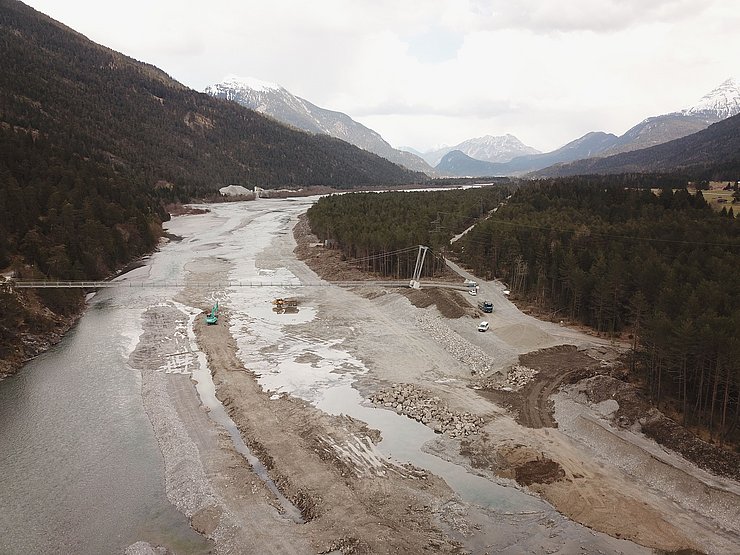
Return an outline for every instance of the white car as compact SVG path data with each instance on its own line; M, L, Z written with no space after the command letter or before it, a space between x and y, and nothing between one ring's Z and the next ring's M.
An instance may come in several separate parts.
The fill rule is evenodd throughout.
M489 328L489 322L485 321L481 321L478 326L478 328L477 328L479 332L486 332Z
M472 296L476 296L477 294L477 287L471 287L468 291L468 293Z

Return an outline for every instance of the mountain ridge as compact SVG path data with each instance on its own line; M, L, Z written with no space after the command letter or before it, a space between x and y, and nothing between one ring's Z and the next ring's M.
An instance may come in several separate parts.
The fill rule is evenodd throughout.
M414 171L433 173L433 168L417 156L394 148L382 138L380 134L354 120L344 113L319 107L307 100L292 94L282 86L254 79L230 75L221 82L206 87L205 93L216 98L229 100L273 118L280 122L311 133L328 135L340 139Z
M713 177L725 180L727 174L740 171L740 114L717 122L693 134L647 148L613 155L607 157L586 159L549 167L529 175L533 177L557 177L592 174L682 172L696 176L704 176L708 171Z
M146 176L150 184L164 183L183 197L213 193L221 186L234 184L267 188L316 185L343 187L415 182L423 178L370 153L329 137L313 136L289 128L255 112L216 99L185 87L154 66L140 62L91 41L79 33L17 1L5 1L0 4L0 27L4 44L4 71L0 73L0 100L3 106L2 119L7 125L36 130L55 142L64 143L84 157L100 158L123 172Z

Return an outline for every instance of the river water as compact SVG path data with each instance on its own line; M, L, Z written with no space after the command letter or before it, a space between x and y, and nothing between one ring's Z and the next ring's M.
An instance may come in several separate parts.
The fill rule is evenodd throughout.
M128 356L137 337L141 310L132 306L131 291L107 290L95 297L80 322L58 345L29 363L17 375L0 382L0 554L56 553L83 554L121 553L128 545L140 540L169 545L183 553L205 553L209 545L190 528L187 519L168 502L164 490L163 461L149 421L142 407L140 373L128 365Z

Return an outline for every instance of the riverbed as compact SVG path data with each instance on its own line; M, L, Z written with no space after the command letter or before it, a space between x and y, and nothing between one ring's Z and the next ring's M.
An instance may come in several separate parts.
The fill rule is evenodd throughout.
M336 549L363 536L346 522L366 517L369 536L386 537L405 546L404 518L412 520L420 543L432 538L439 549L456 544L477 552L489 549L512 553L542 549L565 553L575 549L608 553L646 553L643 547L593 531L563 517L547 503L508 480L470 468L458 455L459 443L439 436L423 424L369 402L367 393L399 381L437 389L449 402L486 418L490 428L502 412L471 391L469 369L417 324L418 311L405 298L390 291L301 286L319 278L293 255L292 226L315 198L302 198L208 205L209 213L177 217L165 225L171 239L136 269L118 279L131 287L107 289L91 298L85 315L61 343L0 384L0 503L0 553L119 553L138 540L167 547L179 553L238 552L238 541L251 541L252 552L305 553ZM295 434L295 445L281 446L266 422L274 416L274 429ZM205 326L202 319L217 300L224 316L217 326ZM437 323L463 343L468 332L465 322L451 324ZM276 311L276 298L296 299L297 311ZM330 507L330 488L347 488ZM195 523L211 542L190 528L189 516ZM290 501L297 503L304 515L291 514ZM355 514L351 496L366 512ZM471 323L470 340L482 341ZM282 460L297 452L304 460ZM253 445L264 460L254 461ZM246 288L238 283L265 284Z

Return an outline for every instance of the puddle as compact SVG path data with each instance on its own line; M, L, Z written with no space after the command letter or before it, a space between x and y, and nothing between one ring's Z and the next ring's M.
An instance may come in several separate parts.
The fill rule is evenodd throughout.
M336 415L343 414L356 418L381 431L383 440L376 446L378 450L397 463L409 463L429 471L443 478L451 488L455 491L466 501L501 512L520 512L545 511L551 509L545 503L514 488L504 486L472 473L463 467L424 452L423 445L428 441L436 439L437 435L428 427L412 419L399 415L392 411L368 406L356 390L349 385L340 385L326 390L322 398L315 406L328 413Z

